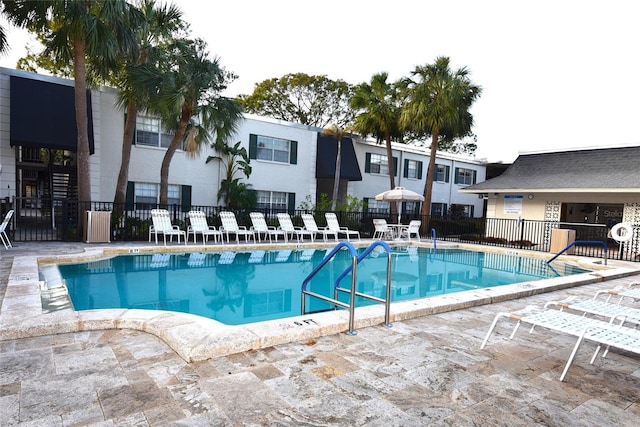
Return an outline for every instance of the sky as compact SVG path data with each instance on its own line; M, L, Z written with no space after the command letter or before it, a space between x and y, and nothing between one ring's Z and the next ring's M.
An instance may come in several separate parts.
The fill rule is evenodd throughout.
M393 0L328 0L316 1L284 0L240 0L228 1L174 0L191 26L192 36L205 39L212 55L219 57L221 65L239 76L230 86L227 95L250 94L258 82L292 73L322 75L354 84L369 82L374 74L387 72L391 81L410 76L416 66L433 63L438 56L449 56L453 69L467 68L472 82L482 88L482 93L471 109L478 148L474 157L490 161L513 162L519 153L596 147L640 145L640 132L635 128L640 118L640 85L636 76L640 68L640 24L640 0L595 1L591 0ZM4 23L11 51L0 58L0 66L14 69L28 39L24 32Z

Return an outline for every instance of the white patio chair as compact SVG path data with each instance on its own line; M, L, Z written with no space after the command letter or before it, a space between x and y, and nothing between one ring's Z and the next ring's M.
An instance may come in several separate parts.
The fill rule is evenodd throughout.
M149 232L149 241L151 241L151 235L154 233L156 245L158 242L158 234L162 234L164 239L164 245L166 246L168 235L170 238L172 242L173 236L177 236L179 244L180 242L180 238L184 237L185 246L187 243L186 231L182 230L176 225L172 225L169 213L166 209L152 209L151 213L153 225Z
M400 238L406 237L409 240L411 240L411 237L414 236L416 237L417 241L420 241L420 232L421 220L411 220L409 224L406 228L402 229L400 233Z
M309 236L312 242L314 241L314 233L301 227L294 226L290 216L288 213L278 213L277 215L278 221L280 225L280 229L284 231L288 235L295 236L299 243L303 241L305 236Z
M348 242L351 236L356 236L360 241L360 233L355 230L351 230L346 227L340 227L336 214L331 212L325 213L325 217L327 221L327 228L338 233L338 235L342 234L346 235L347 240Z
M236 217L234 213L229 211L223 211L218 214L222 222L221 230L226 236L227 242L230 243L230 235L235 235L237 245L240 243L239 238L240 236L244 236L245 240L245 243L248 243L251 238L255 244L256 240L254 231L248 229L244 226L239 226L237 222Z
M303 214L301 215L304 225L304 229L305 229L314 233L314 238L319 234L321 234L324 242L327 242L327 237L332 235L336 242L338 241L338 232L330 230L326 228L320 229L317 224L313 215L309 214Z
M7 212L0 226L0 238L6 250L13 247L6 230L14 213L13 209Z
M373 235L373 239L389 239L393 237L391 229L389 228L385 219L373 219L374 231Z
M187 230L187 237L192 234L193 235L194 243L197 243L197 236L198 234L202 236L203 244L207 243L210 236L214 237L214 243L218 243L218 239L222 240L222 232L214 227L209 225L205 214L203 211L195 211L193 210L188 213L189 222L190 224Z
M563 333L577 338L576 342L563 371L560 377L560 382L564 379L582 342L586 340L596 343L597 347L590 361L592 365L602 346L616 348L640 355L640 331L621 325L615 325L609 322L553 309L545 309L540 311L528 313L498 313L482 343L480 349L484 348L498 321L502 318L510 318L518 321L510 337L513 337L522 323L531 325L531 331L535 327L542 327L557 332Z
M259 212L251 212L250 217L252 224L251 230L253 230L257 236L259 242L261 242L262 235L268 238L270 243L272 243L272 237L275 237L276 242L278 241L278 237L282 236L286 244L287 240L287 234L284 230L278 229L274 226L269 226L266 221L263 213Z

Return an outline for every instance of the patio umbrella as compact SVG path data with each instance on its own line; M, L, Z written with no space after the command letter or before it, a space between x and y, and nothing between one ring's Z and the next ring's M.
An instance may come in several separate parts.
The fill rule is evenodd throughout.
M395 187L394 189L388 190L379 194L375 196L375 200L384 201L394 202L398 203L406 201L424 201L424 197L421 195L411 190L409 190L403 187ZM401 217L401 213L398 207L398 223L400 223Z

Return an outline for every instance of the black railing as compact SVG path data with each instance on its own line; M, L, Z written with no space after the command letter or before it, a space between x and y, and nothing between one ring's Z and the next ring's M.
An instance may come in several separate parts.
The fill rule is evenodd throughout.
M552 235L554 229L571 229L576 231L575 240L601 241L609 250L609 259L640 261L640 224L634 224L634 236L629 242L619 243L609 237L609 228L603 225L492 218L457 218L403 214L400 221L407 223L414 218L422 221L421 236L429 236L433 228L438 240L546 252L550 252ZM79 225L79 215L84 215L86 211L112 211L111 232L113 241L143 241L148 239L151 221L151 209L162 206L149 204L125 205L116 206L111 202L97 202L85 203L67 199L15 198L9 200L3 199L0 205L0 213L3 217L10 208L16 210L8 232L13 241L81 241L84 235ZM239 224L249 227L251 223L249 215L251 211L259 211L263 213L269 225L278 226L277 214L286 210L281 209L259 208L247 210L215 206L195 206L185 209L180 205L163 206L170 212L172 223L186 230L189 210L204 210L210 225L220 226L219 211L230 210L235 213ZM390 223L397 223L397 215L363 212L336 212L340 225L359 231L363 237L372 236L374 231L373 218L384 218ZM289 210L294 226L304 226L301 213L312 213L320 227L326 225L323 211ZM600 258L604 255L603 245L576 246L575 251L577 255Z

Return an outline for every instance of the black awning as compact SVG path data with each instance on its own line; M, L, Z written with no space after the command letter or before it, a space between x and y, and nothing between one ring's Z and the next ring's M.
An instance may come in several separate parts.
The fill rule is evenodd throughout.
M77 152L77 131L75 115L74 87L65 85L14 76L10 76L10 146L16 145L37 148L62 149ZM90 153L94 154L94 139L92 119L91 93L87 90L88 122L88 132Z
M319 132L317 142L316 179L329 178L334 179L335 173L337 150L337 141L333 136L327 135L323 135ZM341 157L340 178L351 181L362 181L362 177L357 159L351 138L343 137L341 141Z

